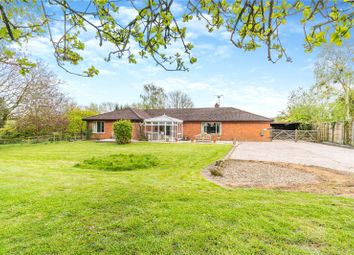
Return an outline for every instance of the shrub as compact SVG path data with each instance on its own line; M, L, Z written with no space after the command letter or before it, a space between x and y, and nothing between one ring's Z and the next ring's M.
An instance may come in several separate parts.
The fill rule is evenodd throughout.
M84 136L86 140L87 140L91 139L92 133L92 129L90 128L85 131L84 132Z
M102 157L93 157L92 159L84 160L83 163L76 164L75 167L87 169L98 169L112 171L122 171L138 169L143 169L152 167L158 165L158 160L155 156L148 154L118 154Z
M222 177L223 175L223 168L218 166L214 166L210 169L210 173L214 176Z
M4 127L2 128L0 128L0 138L3 139L10 139L17 138L21 136L21 133L20 133L16 130L15 125L16 123L13 121L7 121Z
M116 137L116 142L119 144L129 144L132 137L132 123L128 120L120 120L115 122L113 127L114 131L115 139Z

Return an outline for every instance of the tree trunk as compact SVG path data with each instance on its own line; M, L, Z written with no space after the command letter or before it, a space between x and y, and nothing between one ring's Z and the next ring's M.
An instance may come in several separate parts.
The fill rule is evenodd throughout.
M349 84L347 84L345 91L345 120L349 122L351 120L350 109L350 100L351 92Z

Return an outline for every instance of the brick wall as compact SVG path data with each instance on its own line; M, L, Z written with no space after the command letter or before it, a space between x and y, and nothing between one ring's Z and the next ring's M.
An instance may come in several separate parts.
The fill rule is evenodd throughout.
M229 140L250 141L269 141L269 131L263 131L264 129L270 129L270 122L222 122L222 133L219 140L225 140L225 141ZM184 122L183 129L184 137L187 137L189 139L193 139L196 135L201 133L201 122ZM262 130L264 134L263 136L260 135Z
M183 125L183 138L187 138L189 140L193 139L196 135L201 133L201 123L199 122L184 122Z
M270 123L268 122L225 122L223 123L222 124L222 131L221 140L227 140L250 141L270 141L269 132L270 131L264 131L264 129L269 129L270 127ZM265 135L261 136L261 131Z
M140 131L140 127L141 123L137 122L133 122L132 125L133 123L132 139L134 140L138 140L139 139Z
M112 139L113 137L113 125L114 121L105 121L104 128L105 133L92 133L91 138L92 139ZM140 123L138 122L132 122L133 126L132 139L137 140L138 140L139 136ZM89 128L92 129L93 123L96 121L90 121L88 124Z
M231 140L246 141L269 141L269 131L264 131L262 130L271 128L269 122L222 122L222 133L220 137L219 135L220 140L231 141ZM194 139L195 136L201 133L201 122L183 122L183 137L189 139ZM105 121L105 133L93 133L91 137L93 139L108 139L113 138L113 125L114 121ZM132 139L137 140L139 139L140 125L142 123L136 122L132 122L133 126ZM89 122L89 128L93 128L92 127L93 122ZM262 136L259 134L263 131L264 135Z

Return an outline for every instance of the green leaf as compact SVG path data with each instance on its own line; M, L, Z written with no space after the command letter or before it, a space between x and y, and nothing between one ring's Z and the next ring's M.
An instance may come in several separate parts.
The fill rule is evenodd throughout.
M190 59L190 63L193 64L197 62L197 58L193 57Z

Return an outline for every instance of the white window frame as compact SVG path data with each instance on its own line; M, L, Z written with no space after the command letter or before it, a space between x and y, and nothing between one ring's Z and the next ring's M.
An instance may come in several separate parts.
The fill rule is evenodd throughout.
M102 134L100 133L105 133L105 122L103 121L96 121L94 122L93 123L92 132L95 133ZM99 122L103 123L103 132L98 132L97 129L97 123Z
M201 122L201 133L204 133L212 135L222 135L222 122ZM207 124L208 123L212 123L219 124L219 129L218 131L220 132L216 133L208 133L204 131L204 127L206 123Z

